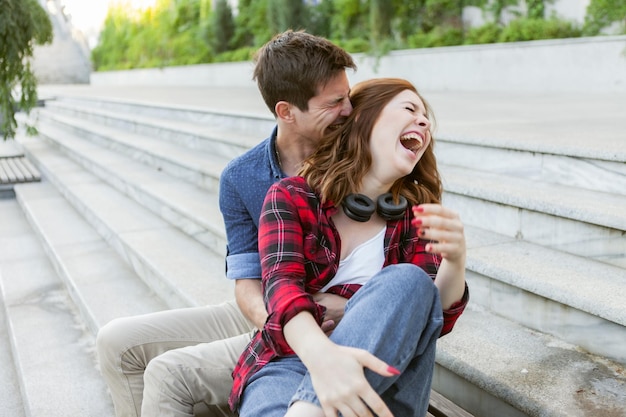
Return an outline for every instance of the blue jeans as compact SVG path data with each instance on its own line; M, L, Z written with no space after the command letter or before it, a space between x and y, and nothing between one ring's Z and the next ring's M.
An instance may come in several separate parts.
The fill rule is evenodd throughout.
M383 377L365 368L365 376L370 384L385 402L395 416L425 416L427 411L435 359L436 343L443 324L442 310L437 289L432 280L421 268L411 264L400 264L385 267L357 292L347 303L344 317L330 337L336 344L364 349L401 371L401 376ZM265 366L250 379L243 394L239 412L240 417L283 417L292 402L302 400L320 405L306 368L295 355L276 359Z

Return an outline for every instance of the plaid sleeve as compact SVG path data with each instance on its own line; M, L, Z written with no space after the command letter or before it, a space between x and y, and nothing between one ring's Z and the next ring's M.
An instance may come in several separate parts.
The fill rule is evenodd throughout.
M412 263L419 266L434 280L441 263L441 256L427 252L425 248L428 242L418 237L414 228L412 227L409 240L410 242L405 248L411 255ZM443 311L443 316L444 322L440 337L451 332L457 320L463 312L469 300L469 291L466 283L464 293L462 299L454 304L448 309Z
M267 344L279 355L293 354L283 334L283 326L296 315L303 311L309 311L320 324L324 313L324 308L315 303L312 296L305 291L305 272L303 250L303 222L315 221L313 211L298 210L298 205L294 201L297 197L293 188L288 189L280 182L271 187L265 199L260 219L259 230L259 248L262 270L262 280L266 305L269 315L263 330L263 336Z
M440 334L440 337L445 335L451 332L457 320L463 312L469 300L469 289L466 283L465 290L463 296L461 300L455 303L448 309L443 311L444 324Z

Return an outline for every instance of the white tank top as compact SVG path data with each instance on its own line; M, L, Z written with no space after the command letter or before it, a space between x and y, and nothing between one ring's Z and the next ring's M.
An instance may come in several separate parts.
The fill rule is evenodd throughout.
M350 284L364 284L374 275L382 269L384 262L384 240L386 228L383 228L379 233L367 241L358 246L345 258L341 260L336 274L329 283L322 288L320 292L325 292L330 288L337 285Z

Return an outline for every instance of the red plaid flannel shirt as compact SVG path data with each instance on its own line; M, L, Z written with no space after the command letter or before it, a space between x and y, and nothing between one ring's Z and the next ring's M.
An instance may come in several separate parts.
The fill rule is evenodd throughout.
M264 202L259 225L259 250L262 268L262 283L269 316L262 331L257 331L241 356L233 372L234 382L229 402L232 409L236 410L241 395L249 378L257 371L274 358L294 354L283 335L283 325L300 312L309 311L321 325L325 311L324 307L315 303L312 296L322 288L333 278L339 265L340 241L337 231L331 224L330 218L337 210L333 203L327 203L322 206L317 196L302 177L293 177L281 180L270 188ZM401 263L412 263L419 266L434 279L440 263L440 257L426 252L424 247L428 242L418 238L416 229L410 224L410 210L403 220L388 222L384 240L385 256L385 265ZM463 299L444 312L444 323L441 335L448 334L463 311L468 300L467 288ZM355 283L330 288L327 292L349 298L361 287Z

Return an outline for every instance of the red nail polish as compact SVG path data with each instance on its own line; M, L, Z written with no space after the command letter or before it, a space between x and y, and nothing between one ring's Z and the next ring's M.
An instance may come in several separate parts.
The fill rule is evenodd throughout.
M419 205L416 209L416 211L421 212L419 213L424 212L424 208L420 206Z
M394 375L399 375L402 373L399 370L394 367L390 365L389 365L387 369L389 373L392 373Z
M414 223L417 225L421 225L422 223L422 219L414 219Z

